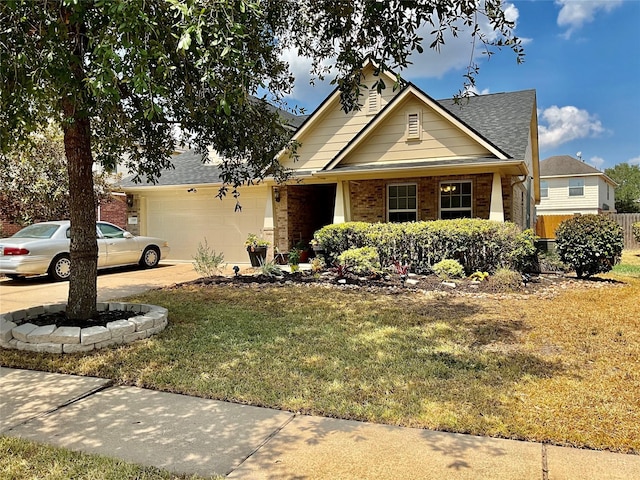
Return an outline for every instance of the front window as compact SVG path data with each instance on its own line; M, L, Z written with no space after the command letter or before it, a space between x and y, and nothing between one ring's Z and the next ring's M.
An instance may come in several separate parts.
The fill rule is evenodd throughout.
M404 222L417 220L417 184L397 184L388 186L388 222Z
M542 198L548 198L549 194L548 187L548 182L543 180L540 183L540 193Z
M445 219L468 218L472 218L472 185L470 181L463 181L461 182L444 182L440 184L440 218Z
M584 180L582 179L570 179L569 182L569 196L583 196L584 194Z

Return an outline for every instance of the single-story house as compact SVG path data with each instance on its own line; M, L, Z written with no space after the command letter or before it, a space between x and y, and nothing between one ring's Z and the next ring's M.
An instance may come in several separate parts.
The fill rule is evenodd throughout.
M540 186L541 194L540 201L536 208L537 219L536 232L539 237L546 239L555 239L555 230L560 222L577 214L592 214L615 213L615 189L617 184L603 172L579 160L568 155L550 157L540 161Z
M540 197L536 99L535 90L475 96L456 102L452 99L435 100L411 83L394 91L395 74L387 72L380 73L387 87L379 93L374 86L374 65L368 64L363 71L364 105L359 111L344 113L340 105L340 92L334 91L306 118L287 118L296 129L292 136L299 144L297 161L282 153L281 163L293 171L293 178L284 184L276 184L272 179L240 189L241 211L235 211L236 202L234 198L217 199L216 195L221 184L215 160L205 165L192 150L173 158L175 169L164 172L156 185L134 184L125 179L121 185L128 196L128 227L132 232L168 238L174 259L191 260L203 239L229 262L248 262L244 242L249 232L261 235L281 251L287 251L298 242L310 242L314 231L328 224L349 221L388 222L445 219L471 217L514 222L523 228L533 228L535 207Z

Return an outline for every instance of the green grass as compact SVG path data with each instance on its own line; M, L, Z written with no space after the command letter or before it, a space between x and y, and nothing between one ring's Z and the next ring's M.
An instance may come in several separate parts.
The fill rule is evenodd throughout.
M196 480L203 477L194 476L178 475L150 467L144 467L105 457L74 452L64 449L44 445L20 439L0 436L0 478L4 479L63 480L129 480L133 479L142 480Z
M621 262L612 269L614 273L622 275L640 277L640 250L624 250Z
M255 287L186 287L152 292L129 299L165 306L170 312L170 326L158 336L126 346L85 355L52 355L0 350L0 363L9 366L111 378L124 384L324 416L520 439L627 452L640 452L640 325L637 318L640 278L612 274L607 277L616 282L586 282L588 287L562 290L555 296L526 296L512 295L467 297L442 294L408 293L394 296L313 286Z

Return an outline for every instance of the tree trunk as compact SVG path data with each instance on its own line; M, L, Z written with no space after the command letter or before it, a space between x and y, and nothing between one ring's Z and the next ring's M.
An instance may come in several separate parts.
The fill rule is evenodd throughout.
M97 293L97 264L98 250L96 232L96 217L92 168L93 163L90 140L90 123L88 118L80 118L72 113L73 102L65 100L64 111L72 114L64 126L64 140L69 180L71 233L71 246L70 250L71 268L67 309L66 311L68 318L76 320L88 320L96 313Z
M64 141L69 181L69 204L71 227L71 243L70 250L71 270L67 308L67 317L74 320L86 321L97 313L97 268L98 250L96 230L96 215L94 185L93 181L90 118L85 108L90 96L86 89L84 66L84 58L87 46L86 26L83 22L74 23L72 12L66 8L61 8L61 16L67 26L69 53L70 90L62 93L61 105L63 116Z

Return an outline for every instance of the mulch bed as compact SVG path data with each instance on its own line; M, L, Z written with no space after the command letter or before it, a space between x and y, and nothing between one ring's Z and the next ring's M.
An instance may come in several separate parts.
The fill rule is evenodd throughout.
M106 326L107 323L119 320L124 320L139 315L139 313L130 311L119 311L106 311L100 312L93 318L83 321L68 319L65 312L60 312L43 314L28 320L28 322L38 326L43 326L55 324L57 327L68 326L85 328L95 326Z
M232 285L249 288L282 287L294 285L305 286L323 286L329 288L356 290L390 295L413 291L418 292L442 292L443 294L501 298L507 296L524 296L535 295L543 297L552 297L565 290L579 288L600 288L625 284L614 280L597 278L578 279L574 276L561 273L542 274L523 278L523 282L516 288L505 288L490 281L474 282L467 278L445 283L435 275L411 275L406 283L402 283L398 275L390 275L373 278L364 278L349 274L341 277L331 271L315 274L308 271L291 273L285 272L279 277L261 274L229 276L219 276L205 277L165 288L179 288L183 286L193 286L207 288L223 285ZM68 319L65 312L50 313L29 319L30 323L41 326L54 324L58 327L63 326L77 326L81 327L104 326L109 322L130 318L138 314L130 311L100 311L96 317L84 322Z
M477 295L481 296L494 295L535 295L552 296L567 289L578 288L599 288L624 284L614 280L597 278L578 279L573 275L560 272L553 272L523 277L521 284L515 288L497 284L491 280L479 282L475 282L467 278L444 282L435 275L411 275L406 283L402 283L398 275L387 275L382 277L368 278L359 277L349 274L341 278L333 272L314 274L308 271L292 273L285 272L279 277L261 274L247 275L205 277L174 286L176 288L185 285L208 287L219 285L232 285L255 288L297 285L304 286L323 286L344 289L361 290L385 294L394 294L413 291L425 291L446 292L453 295Z

